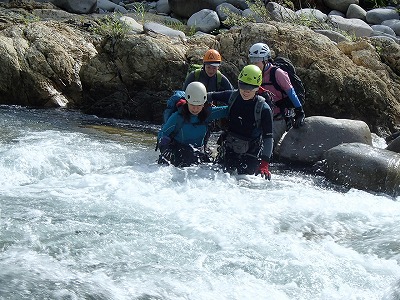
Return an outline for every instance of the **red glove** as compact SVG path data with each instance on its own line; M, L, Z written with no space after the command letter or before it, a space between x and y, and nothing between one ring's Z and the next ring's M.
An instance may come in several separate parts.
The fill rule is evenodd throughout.
M180 99L176 104L177 109L178 108L182 106L188 102L184 99Z
M260 174L261 176L262 177L266 179L271 180L271 174L269 170L269 163L263 160L262 160L258 170L257 175Z

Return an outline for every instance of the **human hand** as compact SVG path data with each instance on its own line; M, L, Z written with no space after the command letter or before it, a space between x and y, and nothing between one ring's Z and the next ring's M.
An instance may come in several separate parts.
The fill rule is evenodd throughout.
M265 178L267 180L271 180L271 174L269 170L269 163L266 161L262 160L258 170L256 173L256 175L260 174L262 178Z
M295 108L294 111L295 111L294 122L293 126L294 128L298 128L304 125L305 119L305 115L304 111L302 107L298 107L300 108Z

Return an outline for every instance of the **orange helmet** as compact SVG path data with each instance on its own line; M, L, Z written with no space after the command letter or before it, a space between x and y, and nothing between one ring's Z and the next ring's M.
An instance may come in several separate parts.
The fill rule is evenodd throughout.
M219 66L221 63L221 57L220 53L217 50L213 49L209 49L205 54L203 58L203 63L215 66Z

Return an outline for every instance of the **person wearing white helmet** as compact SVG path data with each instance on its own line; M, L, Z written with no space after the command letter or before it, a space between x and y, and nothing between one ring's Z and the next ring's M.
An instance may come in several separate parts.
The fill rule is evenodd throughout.
M208 124L214 120L226 117L228 113L228 107L224 106L212 107L207 101L207 91L205 86L200 82L194 81L189 84L185 91L185 97L186 103L180 106L178 110L171 115L158 133L158 147L161 153L158 162L160 164L171 164L177 167L184 167L210 161L210 156L207 152L204 146L206 134L208 129Z
M279 142L282 136L291 125L295 128L298 128L304 124L305 116L302 105L287 73L283 70L275 66L271 57L271 51L267 44L263 43L257 43L250 46L248 57L251 63L259 67L263 72L263 81L262 86L259 91L261 95L266 92L270 95L273 103L274 124L273 135L275 144ZM292 119L290 118L285 118L290 112L285 104L288 97L294 108L294 123L286 122ZM272 71L274 69L276 82L281 88L277 89L272 82L271 75Z

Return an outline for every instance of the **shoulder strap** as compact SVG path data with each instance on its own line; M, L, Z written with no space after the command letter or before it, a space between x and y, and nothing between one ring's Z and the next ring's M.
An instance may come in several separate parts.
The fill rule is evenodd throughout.
M279 67L274 66L271 68L270 75L270 79L272 83L275 88L276 89L284 94L286 94L285 92L277 82L276 77L276 72L278 68Z
M238 89L237 91L232 92L230 97L228 101L228 116L229 114L230 110L232 106L236 100L237 97L239 93Z
M202 69L201 68L199 69L194 70L194 77L196 81L198 81L200 76L200 73Z
M218 69L217 71L217 91L220 89L222 80L222 74Z
M257 94L257 102L255 106L255 110L254 113L256 126L257 128L260 127L261 121L261 115L263 106L265 102L265 100L259 96Z

